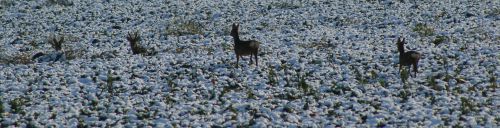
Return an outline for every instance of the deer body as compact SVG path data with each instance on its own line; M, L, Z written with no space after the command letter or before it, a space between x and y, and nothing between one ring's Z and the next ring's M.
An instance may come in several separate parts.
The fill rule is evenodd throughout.
M418 63L421 57L421 55L420 53L415 51L411 51L405 52L404 47L405 39L401 40L402 39L398 38L397 45L398 45L399 57L399 71L401 71L402 67L405 66L413 66L414 75L416 76L416 74L418 71Z
M251 63L253 63L252 57L254 57L256 62L256 66L258 66L258 58L257 56L259 48L260 42L253 40L244 41L240 40L238 30L239 25L233 24L232 26L231 35L234 39L234 48L237 60L236 68L238 65L240 57L249 55Z

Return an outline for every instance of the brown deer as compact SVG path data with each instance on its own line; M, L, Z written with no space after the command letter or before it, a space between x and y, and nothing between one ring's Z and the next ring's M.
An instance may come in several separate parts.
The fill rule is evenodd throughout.
M253 40L244 41L240 40L238 31L239 25L233 23L231 33L230 35L233 37L234 41L234 48L237 60L236 67L238 67L238 65L240 57L250 55L250 63L253 63L252 56L252 54L255 58L256 64L257 67L258 65L258 58L257 56L259 48L260 42Z
M128 40L133 54L139 54L146 53L146 49L140 46L139 42L141 39L139 32L140 31L137 31L132 34L129 32L126 38Z
M421 54L415 51L411 51L405 52L404 47L405 42L405 38L404 37L401 41L401 38L398 38L397 43L399 54L399 71L401 71L403 65L404 66L408 66L413 65L414 76L415 75L416 77L416 73L418 72L418 61L420 60L421 56ZM411 72L410 75L411 77Z

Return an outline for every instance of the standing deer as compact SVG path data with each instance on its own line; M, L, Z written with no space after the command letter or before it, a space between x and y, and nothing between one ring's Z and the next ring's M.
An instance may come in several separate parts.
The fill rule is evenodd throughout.
M413 65L413 66L414 75L416 76L417 71L418 73L418 61L420 60L421 56L421 54L415 51L411 51L405 52L404 47L405 42L405 38L404 37L402 41L401 38L398 38L397 43L399 54L399 71L401 71L402 67L403 66L408 66ZM411 77L411 74L410 75Z
M239 25L233 23L231 33L230 35L234 38L234 48L237 60L236 67L238 67L238 65L240 57L250 55L250 63L253 63L252 56L252 54L255 58L256 64L257 67L258 65L258 58L257 56L259 48L260 42L253 40L244 41L240 40L238 31Z

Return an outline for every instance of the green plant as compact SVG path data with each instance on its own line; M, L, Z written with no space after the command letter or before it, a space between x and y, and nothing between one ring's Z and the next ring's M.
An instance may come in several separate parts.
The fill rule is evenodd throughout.
M310 105L309 100L306 100L306 102L303 107L303 110L309 110L310 106L309 108Z
M409 77L409 72L406 70L401 70L400 72L400 76L403 83L404 84L405 84Z
M431 42L434 44L436 45L434 46L438 46L438 45L445 42L448 38L447 36L437 36L434 41Z
M87 128L88 127L85 123L83 119L79 118L78 121L77 128Z
M16 98L12 100L9 103L11 107L12 112L17 114L21 114L24 113L23 109L21 108L25 105L26 101L25 99L21 98Z
M492 8L489 10L485 10L485 14L489 15L490 16L500 16L500 8L496 7L498 8Z
M331 90L334 94L339 95L345 94L346 91L351 91L351 88L347 86L339 84L334 84L331 88Z
M81 58L84 54L84 51L81 49L73 49L69 50L65 50L64 53L64 54L66 58L66 60L72 60L77 58Z
M64 36L56 37L55 35L51 35L50 37L49 35L48 42L51 46L53 48L57 51L61 51L62 50L62 46L64 42Z
M1 0L0 3L0 9L3 8L7 8L15 5L15 2L18 0Z
M277 85L278 81L277 83L277 77L276 73L272 67L270 67L268 73L268 84L273 85Z
M170 104L175 103L175 99L174 99L169 95L165 95L163 99L163 102L166 104Z
M203 34L203 31L204 25L198 22L196 22L192 20L187 21L179 20L182 18L174 18L174 20L170 21L170 27L169 25L166 29L166 34L169 35L179 36L192 35L199 35Z
M388 87L388 84L386 80L384 79L379 79L378 81L380 85L380 86L384 87Z
M30 64L34 62L32 59L31 54L29 53L23 53L25 52L14 55L0 55L0 63L13 64Z
M496 83L497 79L495 75L492 75L490 78L489 83L490 81L490 86L487 87L491 89L494 91L496 91L496 88L498 88L497 81Z
M428 77L427 78L427 82L429 85L427 86L429 86L433 89L437 91L441 91L443 89L441 87L437 85L436 81L436 77L434 76L430 76Z
M106 88L109 94L110 92L110 95L114 95L114 90L113 85L114 81L120 80L116 77L113 77L111 71L112 70L108 70L106 82L107 83L106 86L107 84Z
M353 67L354 68L355 78L358 82L358 83L363 84L363 85L368 83L368 80L365 79L362 74L358 69Z
M4 108L2 98L0 95L0 117L2 117L2 113L4 113Z
M430 101L431 105L434 105L436 102L437 101L435 95L433 94L431 95L430 95L429 99L431 102Z
M306 95L310 90L310 84L309 86L306 82L305 76L300 75L300 73L297 74L298 85L304 92Z
M421 36L431 36L433 35L435 30L431 27L427 26L427 25L422 23L418 23L418 25L417 23L413 29L413 31L418 33Z
M384 128L386 125L387 124L382 121L379 121L377 124L377 128Z
M143 110L137 110L136 117L137 115L138 120L141 120L148 119L152 116L151 115L148 109L146 108Z
M212 100L216 98L216 93L215 88L214 88L210 90L210 98L208 99Z
M288 113L293 113L294 111L294 109L291 105L287 104L283 107L283 110Z
M256 99L256 97L253 93L252 90L248 90L247 93L247 98L250 99Z
M71 6L75 4L71 1L69 0L47 0L47 3L50 5L58 5L67 6Z
M97 108L99 103L99 101L95 99L91 101L91 104L93 108Z
M409 99L410 93L408 90L401 90L398 96L401 98L402 98L402 102L405 102Z
M436 20L436 21L443 18L443 17L447 15L447 12L445 11L443 11L438 13L434 16L434 20Z
M301 7L301 5L293 2L293 1L291 2L274 2L268 5L268 10L273 9L271 8L286 9L296 9Z
M462 97L460 98L461 102L461 108L460 108L462 112L462 114L467 114L471 112L471 110L472 112L474 108L474 104L468 99L464 97Z
M451 127L454 128L464 128L464 126L459 122L453 126Z

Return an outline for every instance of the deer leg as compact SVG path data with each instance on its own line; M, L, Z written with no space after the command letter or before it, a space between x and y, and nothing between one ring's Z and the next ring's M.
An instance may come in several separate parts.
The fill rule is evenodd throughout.
M418 63L414 63L413 66L414 74L416 78L416 75L418 71Z
M253 64L252 55L254 53L251 53L250 56L250 64Z
M401 75L401 71L402 67L401 64L399 64L399 69L398 71Z
M254 55L255 57L256 66L258 66L258 60L257 53L256 51Z
M236 67L238 67L239 60L240 56L237 54L236 56L237 60Z

